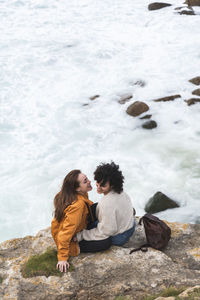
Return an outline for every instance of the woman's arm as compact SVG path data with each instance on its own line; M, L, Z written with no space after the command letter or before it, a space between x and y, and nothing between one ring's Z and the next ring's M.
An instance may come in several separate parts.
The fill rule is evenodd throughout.
M80 203L76 202L74 204L70 206L65 217L62 228L58 233L57 239L58 259L59 263L61 261L67 261L69 257L69 247L72 239L75 234L78 227L82 219L82 216L84 207L84 203L78 202Z

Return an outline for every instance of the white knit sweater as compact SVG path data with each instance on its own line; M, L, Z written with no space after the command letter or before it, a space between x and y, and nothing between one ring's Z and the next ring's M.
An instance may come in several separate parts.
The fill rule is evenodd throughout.
M98 221L97 227L90 230L84 230L78 233L77 232L77 237L78 241L85 240L89 241L92 240L100 240L108 238L110 236L114 236L127 230L133 227L134 221L133 208L130 197L124 192L118 193L111 191L101 199L96 208L96 214Z

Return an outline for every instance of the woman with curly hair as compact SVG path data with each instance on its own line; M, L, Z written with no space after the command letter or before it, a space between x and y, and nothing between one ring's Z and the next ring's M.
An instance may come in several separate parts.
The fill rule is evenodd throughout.
M94 173L94 179L96 180L97 192L100 194L104 194L103 198L101 199L96 208L96 216L98 220L97 227L89 230L84 230L80 232L76 235L78 241L84 240L87 241L96 241L105 239L111 237L112 244L120 246L126 243L132 235L135 229L135 222L131 200L130 198L123 190L124 177L118 166L113 162L109 163L103 163L99 165L96 169Z

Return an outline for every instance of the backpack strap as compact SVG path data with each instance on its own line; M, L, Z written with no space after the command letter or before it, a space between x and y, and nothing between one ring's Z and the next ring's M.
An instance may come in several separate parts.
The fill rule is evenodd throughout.
M87 202L85 202L86 206L87 206L90 217L93 223L95 220L94 215L93 215L91 207L89 206Z
M141 250L143 252L147 252L149 247L151 246L148 244L144 244L139 247L131 250L129 254L133 254L131 253Z

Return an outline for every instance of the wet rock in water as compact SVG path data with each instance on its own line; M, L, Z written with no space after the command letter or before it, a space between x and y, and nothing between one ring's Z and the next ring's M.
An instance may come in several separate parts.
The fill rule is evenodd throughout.
M135 82L134 85L139 85L137 86L144 87L146 85L144 81L140 80L139 80Z
M145 207L145 211L149 213L155 213L166 210L166 209L175 208L179 207L179 206L175 201L171 199L161 192L157 192L154 196L150 198Z
M155 2L148 5L148 7L149 10L156 10L166 7L170 6L173 4L159 2Z
M175 95L159 98L160 99L155 99L154 102L161 102L172 101L178 98L182 98L181 97L178 93L177 95Z
M142 117L140 117L141 120L146 119L150 119L152 115L150 114L148 114Z
M186 4L189 6L200 6L200 0L186 0L185 3Z
M196 76L198 77L195 77L189 80L189 82L190 82L196 85L200 85L200 76Z
M194 11L192 10L194 9L183 9L185 10L181 10L180 12L177 12L181 15L196 15Z
M151 120L146 122L141 126L145 129L152 129L157 127L157 123L153 120Z
M118 101L120 104L124 104L129 101L131 101L129 100L133 97L132 94L125 94L120 96L120 100Z
M185 101L186 102L188 106L193 105L196 103L200 102L200 98L191 98Z
M145 103L143 102L137 101L133 103L127 108L126 113L127 111L127 115L128 114L135 117L149 110L149 106Z
M200 96L200 88L195 90L191 93L194 95Z
M95 99L100 97L100 95L95 95L93 96L92 96L88 99L92 100L96 100Z

